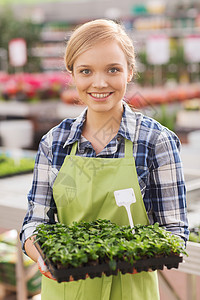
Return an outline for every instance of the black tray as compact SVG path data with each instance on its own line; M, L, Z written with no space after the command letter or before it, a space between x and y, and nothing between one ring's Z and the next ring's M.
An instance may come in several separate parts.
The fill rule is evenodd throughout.
M73 280L76 281L81 279L85 279L89 276L90 278L101 277L103 273L107 276L113 275L117 275L120 270L122 274L131 273L138 273L143 271L156 270L162 270L165 266L169 269L174 268L178 268L179 263L183 262L183 257L178 255L165 256L156 258L154 257L136 261L133 265L125 261L118 261L116 270L113 271L110 267L108 263L104 263L90 266L90 265L80 267L72 268L64 268L57 269L53 264L44 254L41 249L39 244L36 241L35 245L43 259L44 259L47 266L49 270L54 277L59 282L65 282Z

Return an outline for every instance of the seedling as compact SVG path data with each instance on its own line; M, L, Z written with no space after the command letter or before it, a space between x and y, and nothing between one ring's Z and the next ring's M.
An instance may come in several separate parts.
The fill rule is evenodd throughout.
M102 276L103 273L107 275L116 275L119 270L124 274L145 271L149 269L162 269L165 264L168 268L177 267L182 260L181 253L186 254L184 241L179 237L174 235L160 227L158 223L151 225L134 225L135 235L132 234L132 230L130 226L120 226L109 221L101 219L89 222L83 221L73 223L67 226L59 223L49 225L47 224L39 224L36 230L36 238L35 243L53 275L56 277L59 282L64 281L69 281L70 276L73 276L74 280L85 279L87 273L91 278Z

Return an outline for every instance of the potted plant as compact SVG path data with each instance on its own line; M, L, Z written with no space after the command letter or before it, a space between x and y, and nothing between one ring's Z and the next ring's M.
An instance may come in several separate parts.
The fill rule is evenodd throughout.
M103 220L99 219L91 222L82 221L73 223L67 226L59 223L49 225L47 224L40 224L36 230L36 235L35 244L52 274L58 282L69 281L73 276L73 280L84 279L88 276L92 278L102 276L102 273L108 275L116 275L118 271L124 273L134 273L151 270L162 269L165 265L169 269L173 267L177 268L182 259L182 253L186 253L184 247L184 242L177 236L173 235L160 227L158 223L146 226L140 225L134 226L135 234L133 234L130 226L120 226L113 223L108 220Z

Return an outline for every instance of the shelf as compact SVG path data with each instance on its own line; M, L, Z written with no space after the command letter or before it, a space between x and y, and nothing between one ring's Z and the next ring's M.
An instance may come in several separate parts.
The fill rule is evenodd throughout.
M177 119L176 123L179 128L186 128L194 130L196 130L200 129L200 122L199 124L200 116L200 110L194 111L196 110L192 111L182 110L177 113Z
M26 196L30 188L32 180L33 174L27 174L25 175L13 176L13 177L1 179L0 182L0 207L1 213L0 224L0 228L8 229L12 229L21 230L21 224L26 213L27 209L27 201Z
M124 18L121 20L130 36L133 40L144 43L149 36L154 35L166 35L172 38L182 38L188 35L196 34L200 34L200 26L198 22L191 18L186 18L186 23L182 24L182 19L170 17L164 14L157 15L151 14L143 16L137 16L131 15L128 19ZM33 55L41 58L41 66L44 71L53 70L59 70L59 67L56 62L44 60L45 59L60 57L60 53L63 51L64 45L68 40L73 30L80 22L75 21L70 23L66 23L60 22L61 26L59 26L59 21L56 25L53 23L47 23L43 28L41 34L41 47L37 47L33 49ZM186 26L181 28L181 25Z
M67 31L68 30L64 31L63 30L59 31L43 31L41 34L41 38L42 42L57 42L66 41L69 37L71 32Z
M56 101L50 100L52 101L43 101L36 103L22 103L17 101L1 102L0 103L0 118L12 117L16 116L24 118L39 118L47 120L54 119L61 120L68 117L68 118L72 118L76 117L82 112L85 107L81 105L77 106L77 105L64 104L59 100L54 100ZM48 110L48 114L46 113Z
M52 30L48 28L49 29L44 29L41 33L41 44L33 48L32 49L32 55L41 59L41 68L45 71L54 71L61 70L65 69L63 61L64 54L66 43L66 42L69 38L71 31L67 30L54 30L52 27Z
M179 271L184 272L186 273L200 276L200 244L192 242L188 242L187 244L187 248L186 248L188 255L188 257L186 256L183 257L184 263L180 264Z
M138 30L132 29L134 30L129 31L129 35L135 40L140 39L140 40L152 35L162 35L164 34L168 36L169 37L185 37L189 35L198 34L200 34L200 27L189 28L185 27L187 28L166 28L160 29Z
M41 66L44 72L45 71L60 71L65 69L64 62L63 58L62 57L58 57L54 56L56 57L50 56L52 57L44 57L41 62Z
M39 46L32 48L32 55L38 57L44 58L49 57L59 57L64 53L65 45L63 41L63 43L59 42L60 43L48 43L44 45ZM63 48L63 52L62 50Z

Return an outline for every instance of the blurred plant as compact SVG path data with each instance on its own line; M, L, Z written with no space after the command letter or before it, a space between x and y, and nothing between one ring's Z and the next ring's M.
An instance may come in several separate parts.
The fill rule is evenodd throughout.
M147 54L145 50L138 53L138 60L139 68L135 81L142 86L148 85L152 85L154 84L153 79L153 67L152 65L148 63L147 56ZM141 67L142 70L140 70Z
M170 58L168 63L164 65L161 65L162 71L162 83L164 84L170 80L174 81L178 83L184 80L188 82L195 82L191 76L188 68L190 64L185 58L184 52L184 48L182 39L177 38L170 38ZM134 81L142 86L155 86L154 77L155 66L154 66L148 62L146 50L144 47L137 55L138 71L138 76ZM199 71L196 71L196 78L199 78ZM196 70L199 70L198 65ZM198 79L195 81L199 81Z
M190 229L190 233L189 240L192 242L200 243L200 225L195 228Z
M28 59L27 63L23 68L25 72L38 72L40 69L40 58L31 56L31 49L36 43L40 41L40 32L41 30L39 26L35 24L30 20L24 19L20 20L16 18L12 10L9 6L5 5L6 6L1 6L0 17L0 48L4 48L4 49L8 50L8 44L11 39L17 38L21 38L25 39L27 45L27 49ZM13 67L9 65L9 72L12 73L15 71Z
M180 66L184 66L186 62L184 55L184 48L180 40L171 38L170 41L170 53L171 51L170 60L169 64L175 64Z
M71 81L71 76L67 73L55 72L50 73L36 73L32 74L28 73L8 74L0 74L0 94L4 100L33 101L45 100L52 99L59 99L63 90L67 88Z
M175 127L176 119L176 111L170 112L172 111L169 111L167 104L161 104L160 107L161 110L160 113L155 116L155 119L161 123L164 126L173 131L174 131Z
M198 98L196 98L191 100L185 101L184 105L184 109L188 111L199 111L200 109L200 99Z

